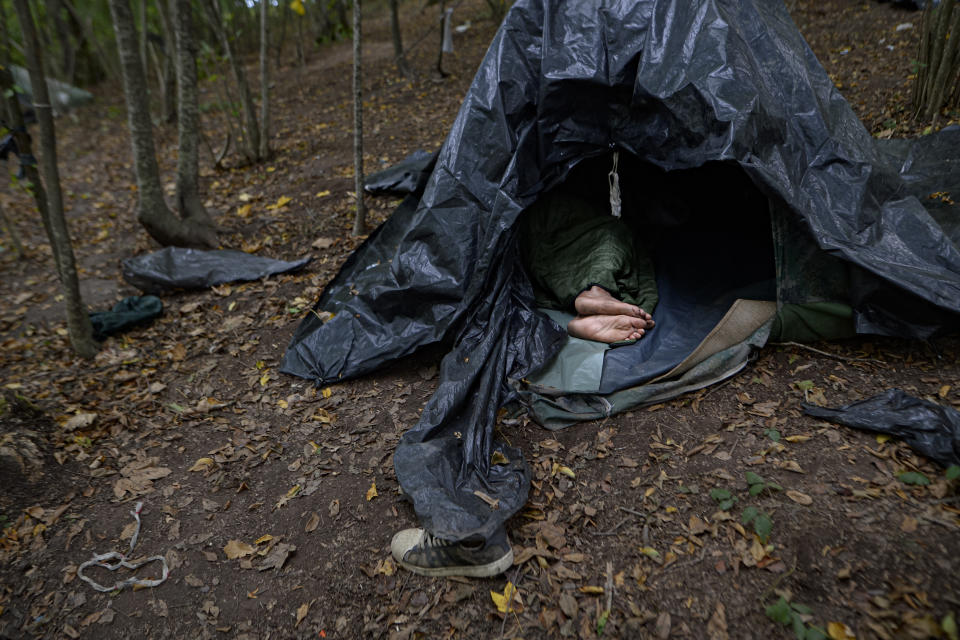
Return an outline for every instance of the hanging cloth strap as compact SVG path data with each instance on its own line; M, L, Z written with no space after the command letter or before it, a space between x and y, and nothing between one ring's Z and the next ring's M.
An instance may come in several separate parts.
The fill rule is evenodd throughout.
M619 152L614 150L613 157L613 161L611 170L608 174L609 197L610 201L611 215L617 218L621 218L621 196L619 183L618 166Z

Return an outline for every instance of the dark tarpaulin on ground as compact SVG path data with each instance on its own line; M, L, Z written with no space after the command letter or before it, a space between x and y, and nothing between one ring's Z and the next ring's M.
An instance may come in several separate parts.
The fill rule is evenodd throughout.
M946 467L960 464L960 411L908 395L904 391L895 388L870 398L833 409L803 403L803 409L806 414L859 429L888 434L901 438L920 453Z
M149 296L133 296L127 297L120 301L109 311L89 313L93 329L93 337L99 341L103 341L109 336L139 325L147 323L162 314L163 308L162 302L158 297L147 295Z
M315 307L334 316L309 314L297 329L285 355L281 370L325 384L359 376L428 344L449 338L454 346L443 362L439 385L417 425L402 438L394 457L399 482L423 523L436 535L452 540L488 535L525 503L529 475L519 453L494 440L495 411L513 396L508 382L542 366L565 340L564 330L532 309L532 293L516 258L515 220L543 192L559 184L577 163L618 150L665 171L694 168L715 161L735 163L816 249L858 269L880 291L897 290L920 306L944 311L952 321L960 310L960 252L924 207L926 183L945 177L960 187L960 128L917 142L920 146L948 137L942 148L952 159L929 155L908 144L879 149L811 52L781 2L751 0L578 2L520 0L513 5L493 41L447 137L421 199L411 196L347 261ZM854 308L857 329L890 333L912 325L881 295L865 301L880 311L866 317ZM736 207L725 207L718 193L718 215L737 215ZM510 462L495 465L490 458L498 447Z
M201 250L173 247L167 247L161 250L123 260L123 277L130 284L145 292L158 293L175 289L200 289L231 282L256 280L266 276L290 272L300 269L310 261L310 257L288 262L231 250Z

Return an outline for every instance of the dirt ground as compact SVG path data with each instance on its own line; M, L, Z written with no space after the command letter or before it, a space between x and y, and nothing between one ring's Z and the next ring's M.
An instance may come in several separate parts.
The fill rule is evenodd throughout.
M42 228L22 192L6 187L0 197L27 250L23 260L13 261L6 238L0 256L0 415L5 429L0 451L28 452L21 462L0 456L0 638L592 638L817 638L957 638L956 616L960 614L960 499L956 481L902 443L805 417L798 406L804 399L835 407L895 387L960 408L960 335L923 342L872 337L831 344L767 346L747 369L728 382L669 402L552 433L524 420L498 426L502 436L525 451L535 476L528 507L508 524L517 562L505 575L483 580L422 578L397 568L389 557L390 536L416 522L392 472L392 451L436 386L441 349L428 350L362 379L322 389L276 372L295 327L352 249L350 44L339 42L311 51L306 68L286 65L275 75L273 160L260 166L213 168L210 154L202 156L202 186L222 228L224 246L288 260L310 254L315 260L297 274L164 296L165 314L150 325L107 340L94 362L78 361L67 347L59 290ZM435 72L438 31L428 32L435 8L405 2L405 34L419 78L408 82L395 73L386 21L367 21L365 96L368 171L389 166L417 148L434 149L442 142L495 28L479 0L459 5L454 22L469 25L444 61L445 79ZM97 311L136 291L119 276L121 259L155 248L133 219L132 167L122 98L115 88L101 87L96 103L57 121L62 179L87 303ZM920 16L889 3L797 0L786 3L802 32L870 130L882 137L918 134L928 125L909 120L910 74ZM79 566L97 552L128 551L137 501L143 502L136 556L163 556L170 577L159 587L97 592L77 575ZM212 147L220 146L225 125L212 84L204 87L204 124ZM160 161L171 194L176 153L175 128L157 127ZM372 222L383 221L398 202L389 198L372 200ZM105 586L130 575L93 568L84 573ZM518 590L506 615L496 607L510 580ZM138 570L140 578L160 577L159 561Z

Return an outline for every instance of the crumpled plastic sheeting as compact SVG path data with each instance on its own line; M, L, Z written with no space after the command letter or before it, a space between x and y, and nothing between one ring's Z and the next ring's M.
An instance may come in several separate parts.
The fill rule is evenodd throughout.
M369 175L364 181L364 190L368 193L375 195L389 194L404 195L423 190L432 170L437 158L437 152L432 153L422 150L417 150L398 163L386 169Z
M93 337L99 341L103 341L109 336L126 330L134 326L146 323L161 315L163 310L163 302L155 296L132 296L125 298L119 302L109 311L91 313L90 317L93 328Z
M688 169L713 161L736 162L767 197L798 219L798 225L822 250L857 266L887 287L900 288L956 316L960 311L960 252L918 197L903 186L940 171L960 176L960 165L942 157L904 164L911 149L896 147L881 152L803 40L782 3L771 0L665 0L609 1L517 0L505 18L467 94L420 200L412 195L347 261L314 308L334 316L309 314L296 331L283 360L282 371L327 384L356 377L431 343L454 338L456 347L445 359L439 386L414 430L405 436L395 456L398 479L425 525L451 541L481 534L505 520L525 501L527 480L490 481L495 411L511 395L507 377L542 366L554 353L563 330L532 311L526 279L512 274L511 239L516 218L545 191L560 183L579 161L618 150L665 170ZM960 158L960 127L924 138L948 140L943 152ZM497 510L473 496L477 486L499 503ZM510 454L511 469L521 474L522 464ZM737 215L736 207L724 207L716 215ZM872 325L883 331L883 315Z
M174 289L200 289L231 282L256 280L266 276L296 271L306 265L312 258L307 257L291 262L257 256L234 250L200 250L175 247L167 247L158 251L123 260L123 276L126 281L144 292L157 293Z
M901 438L917 451L944 466L960 464L960 411L911 396L899 389L894 388L876 396L834 409L803 403L805 414L863 430L889 434Z

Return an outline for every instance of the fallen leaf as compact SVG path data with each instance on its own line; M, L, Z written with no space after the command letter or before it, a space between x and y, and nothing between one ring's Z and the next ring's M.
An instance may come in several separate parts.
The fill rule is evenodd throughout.
M66 421L63 425L64 431L71 431L84 428L90 426L95 420L98 414L94 413L78 413Z
M917 519L910 516L905 516L902 522L900 527L903 532L910 533L915 532L917 529L919 524Z
M214 459L207 457L203 457L198 459L188 471L191 472L205 472L211 470L215 465Z
M295 545L285 543L281 543L274 546L270 553L266 557L263 562L258 568L259 571L264 571L272 569L280 570L283 566L288 558L296 549Z
M228 559L234 559L253 554L256 550L254 546L248 544L238 540L230 540L224 547L223 549Z
M669 613L663 610L658 616L655 624L654 635L661 640L665 640L669 637L671 629L671 617Z
M841 622L829 622L827 626L828 635L831 640L856 640L856 637L853 631L845 624Z
M378 496L378 493L376 487L375 480L366 492L366 500L369 501Z
M310 607L310 603L304 603L297 609L296 616L296 620L295 627L298 627L308 614Z
M266 534L254 541L254 545L258 545L273 540L273 536L269 534Z
M321 250L328 248L334 244L334 240L330 238L324 237L318 237L312 244L311 246L316 249Z
M318 513L312 512L311 516L308 521L305 527L305 532L310 533L317 529L319 525L320 521L320 517Z
M788 498L797 503L803 505L809 505L813 503L813 498L810 496L801 492L793 490L788 490L785 492Z
M509 612L518 612L522 611L522 601L516 588L512 583L508 581L502 594L491 590L490 595L499 612L505 614Z
M340 503L338 499L331 500L329 507L329 513L331 517L335 517L339 514L340 508Z
M714 613L708 623L707 628L707 635L710 640L728 640L729 636L728 631L724 605L718 601Z
M586 594L595 595L600 595L604 593L604 587L598 586L586 585L579 588L579 591Z
M575 619L578 611L578 604L576 598L567 592L561 594L558 600L561 609L566 616L571 619Z

